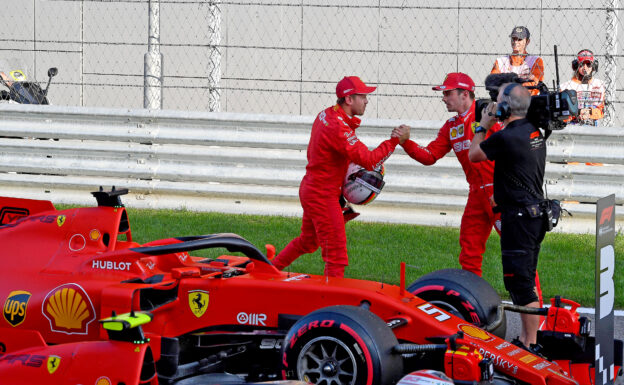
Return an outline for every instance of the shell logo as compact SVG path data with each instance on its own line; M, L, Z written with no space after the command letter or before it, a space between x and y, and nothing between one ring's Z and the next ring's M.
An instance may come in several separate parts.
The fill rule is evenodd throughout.
M45 298L42 305L42 313L50 322L51 331L69 334L88 334L88 325L95 320L95 311L91 300L83 288L77 284L73 283L69 283L60 286L49 292Z
M105 376L101 376L96 380L95 385L111 385L111 380L107 377Z
M95 241L96 241L100 238L101 234L99 230L97 229L93 229L89 232L89 236L90 240Z
M474 338L479 339L485 341L489 341L495 339L485 331L473 325L462 324L458 326L459 330L464 332L464 334Z

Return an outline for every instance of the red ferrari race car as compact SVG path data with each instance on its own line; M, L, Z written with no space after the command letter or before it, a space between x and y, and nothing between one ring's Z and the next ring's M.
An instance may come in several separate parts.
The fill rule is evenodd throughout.
M126 189L94 192L98 207L56 210L50 201L0 197L0 300L4 304L0 330L0 384L48 383L115 384L228 384L263 381L300 380L319 385L367 385L416 384L432 371L441 371L455 383L530 384L593 384L595 343L589 321L576 312L577 303L556 298L549 309L534 310L503 304L491 286L478 276L462 270L448 269L426 274L407 287L402 266L399 286L369 281L282 272L273 267L268 257L245 239L235 234L217 234L163 239L141 245L133 241L128 215L120 200ZM504 340L506 328L505 309L522 312L534 311L545 316L547 327L539 334L540 352L528 351ZM615 339L615 375L621 375L623 342ZM231 254L202 257L190 254L203 249L225 249Z

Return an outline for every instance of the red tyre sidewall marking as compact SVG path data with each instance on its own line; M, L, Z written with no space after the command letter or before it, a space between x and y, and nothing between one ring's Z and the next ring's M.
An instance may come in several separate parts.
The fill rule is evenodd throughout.
M418 294L424 291L444 291L445 289L445 287L440 285L429 285L420 288L413 292L414 295L418 296Z
M334 320L315 320L303 325L295 332L292 335L289 342L285 346L286 350L289 350L293 348L298 339L309 331L320 327L323 328L329 328L333 326L335 322ZM287 352L285 351L282 358L282 362L285 368L289 368L287 357ZM282 372L283 379L286 380L287 378L285 369Z
M445 286L441 285L429 285L421 288L413 292L414 295L418 296L418 294L424 291L433 291L446 292L445 295L452 295L460 298L460 293L452 289L447 292ZM461 305L468 311L473 322L480 325L482 321L474 310L476 309L467 301L461 301Z
M372 358L368 349L366 345L362 339L354 330L347 326L342 323L339 327L351 335L356 341L360 346L366 358L367 364L367 369L368 373L366 385L372 385L373 375Z

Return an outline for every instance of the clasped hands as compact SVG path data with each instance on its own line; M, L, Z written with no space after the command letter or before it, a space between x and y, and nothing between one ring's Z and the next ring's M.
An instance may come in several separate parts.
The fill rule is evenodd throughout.
M399 139L399 143L402 145L410 136L410 127L406 125L401 125L399 126L394 128L391 134L391 137L396 137Z

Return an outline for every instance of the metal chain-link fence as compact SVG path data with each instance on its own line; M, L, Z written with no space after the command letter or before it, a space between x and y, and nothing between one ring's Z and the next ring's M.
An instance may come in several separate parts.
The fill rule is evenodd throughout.
M622 37L620 0L528 0L513 3L490 0L360 0L265 0L259 1L189 0L3 0L4 11L0 16L0 54L2 58L22 60L33 77L45 82L48 67L59 67L59 74L53 80L49 95L52 104L136 108L154 108L277 114L313 115L335 101L335 85L344 75L358 75L366 82L379 87L371 97L365 117L435 120L449 118L439 93L431 90L432 85L440 84L448 72L467 72L478 84L477 97L487 97L483 82L497 57L511 53L509 34L515 25L527 26L531 33L528 52L544 57L546 84L552 89L555 76L554 44L558 46L561 83L573 76L570 64L578 51L584 48L592 49L600 63L598 76L607 83L607 123L623 126L624 95L619 70L624 63L618 42Z

